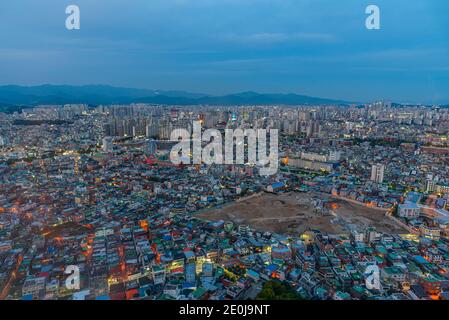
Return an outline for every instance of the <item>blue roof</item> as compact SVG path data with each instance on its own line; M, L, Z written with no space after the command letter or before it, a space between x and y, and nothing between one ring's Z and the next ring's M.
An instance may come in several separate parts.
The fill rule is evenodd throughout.
M248 269L247 271L247 275L248 274L255 277L259 277L259 273L251 269Z
M196 285L192 283L186 282L184 282L182 286L183 289L196 289Z
M271 186L274 188L279 188L284 186L284 183L282 182L275 182L277 183L273 183Z
M407 201L415 203L418 203L420 200L422 196L420 193L415 192L412 192L408 193L406 200Z
M41 267L41 272L50 272L53 267L52 265L45 265Z
M187 259L192 258L196 257L195 256L195 255L192 251L188 250L190 251L184 251L184 254Z
M277 270L278 268L278 266L274 264L270 264L272 265L269 265L265 268L272 272Z
M423 264L427 264L428 262L424 257L416 255L416 256L413 257L416 262Z

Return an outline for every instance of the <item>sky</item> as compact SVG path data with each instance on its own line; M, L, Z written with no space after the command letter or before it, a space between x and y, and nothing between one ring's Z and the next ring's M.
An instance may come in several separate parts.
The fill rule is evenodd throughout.
M180 90L217 95L246 91L255 91L263 93L292 93L362 102L367 102L380 99L416 103L449 103L449 0L184 0L1 0L0 5L0 85L13 84L23 85L60 84L82 85L97 84L164 90ZM365 27L366 7L373 4L380 8L381 30L369 30ZM77 5L80 10L80 30L66 30L66 7L70 5Z

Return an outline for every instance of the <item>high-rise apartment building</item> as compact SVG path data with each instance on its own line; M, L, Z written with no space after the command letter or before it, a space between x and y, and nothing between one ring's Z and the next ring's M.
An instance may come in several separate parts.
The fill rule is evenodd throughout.
M384 172L385 166L382 164L375 164L372 166L371 173L371 180L377 183L383 183L384 177Z

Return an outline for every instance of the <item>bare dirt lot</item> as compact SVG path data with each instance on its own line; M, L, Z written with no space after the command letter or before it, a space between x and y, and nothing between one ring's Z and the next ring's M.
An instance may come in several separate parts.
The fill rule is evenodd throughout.
M220 220L231 221L237 224L247 224L258 230L280 233L295 234L301 233L309 229L313 229L332 234L347 233L349 223L360 227L373 226L380 232L397 233L405 231L386 218L384 211L374 209L337 199L333 199L328 195L309 193L300 193L290 192L278 194L263 193L249 199L224 205L198 214L197 217L207 220L214 221ZM317 209L316 200L331 203L336 203L337 207L324 211Z
M342 200L336 200L339 206L339 208L335 210L336 214L347 223L352 224L359 226L371 226L375 227L379 231L385 233L395 234L400 233L408 233L408 231L404 229L393 221L389 219L385 216L385 211L380 210L371 208L361 205L352 203L348 201Z

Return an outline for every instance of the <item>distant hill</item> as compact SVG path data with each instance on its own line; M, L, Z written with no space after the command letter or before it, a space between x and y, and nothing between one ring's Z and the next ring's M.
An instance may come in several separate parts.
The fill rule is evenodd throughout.
M264 94L253 92L245 92L220 96L213 96L202 94L192 93L181 91L164 91L116 87L101 85L71 86L65 85L45 85L26 87L27 86L6 85L8 86L0 86L0 108L7 106L32 106L40 104L60 104L81 103L93 105L108 104L151 103L157 104L180 105L267 105L275 104L292 105L341 105L350 104L350 102L306 96L295 94Z

